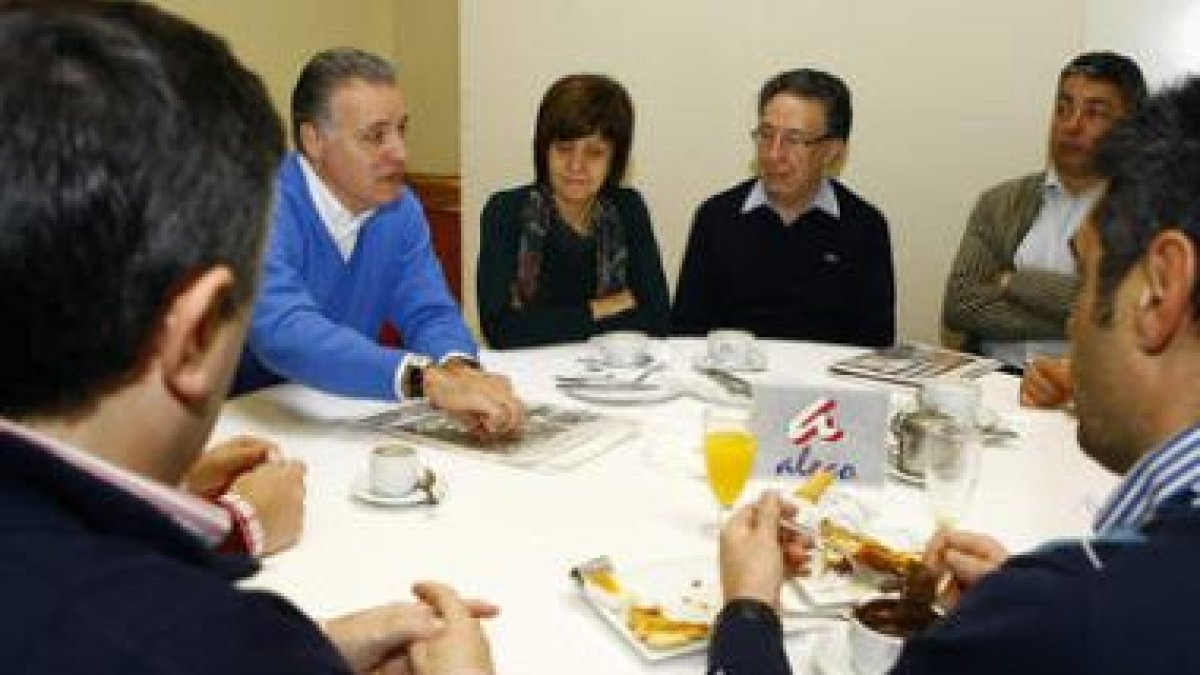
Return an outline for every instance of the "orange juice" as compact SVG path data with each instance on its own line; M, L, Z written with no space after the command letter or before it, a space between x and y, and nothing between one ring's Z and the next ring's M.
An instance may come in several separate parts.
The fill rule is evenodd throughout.
M707 432L704 439L704 446L708 481L711 488L722 507L730 507L736 500L749 476L752 468L756 447L755 439L748 431L736 430L716 430Z

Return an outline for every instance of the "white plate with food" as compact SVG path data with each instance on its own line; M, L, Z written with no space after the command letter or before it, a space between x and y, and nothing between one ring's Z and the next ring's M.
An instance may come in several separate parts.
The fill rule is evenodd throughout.
M713 558L694 557L659 560L612 568L606 576L586 572L580 577L584 597L593 608L640 656L650 661L657 661L703 650L707 647L711 625L722 607L718 562ZM805 606L786 585L780 602L785 612ZM795 631L807 624L805 620L791 620L784 617L784 631Z

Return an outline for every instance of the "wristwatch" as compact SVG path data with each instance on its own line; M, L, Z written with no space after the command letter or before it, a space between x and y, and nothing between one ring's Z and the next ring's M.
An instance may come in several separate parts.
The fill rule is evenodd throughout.
M432 365L432 360L427 356L420 354L410 354L407 358L403 367L402 376L402 391L406 399L425 397L425 383L424 379L425 369Z

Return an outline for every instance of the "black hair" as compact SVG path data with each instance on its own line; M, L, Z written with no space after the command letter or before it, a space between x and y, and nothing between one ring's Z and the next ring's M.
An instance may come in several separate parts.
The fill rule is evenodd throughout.
M1200 77L1192 76L1152 96L1137 114L1114 127L1102 140L1098 149L1096 162L1099 173L1109 180L1108 187L1094 215L1102 247L1098 276L1097 317L1101 323L1111 322L1113 299L1116 288L1146 251L1151 241L1161 232L1172 229L1184 232L1200 251ZM1192 290L1193 313L1200 314L1200 287Z
M765 83L760 91L758 108L760 115L772 99L781 94L786 94L797 98L815 100L823 104L825 112L825 129L822 137L848 140L852 124L852 106L850 90L840 78L822 71L804 68L779 73Z
M343 83L356 79L375 84L396 84L396 74L392 65L379 56L356 48L338 47L320 52L312 57L303 68L293 89L291 101L291 108L293 143L298 150L304 151L300 130L304 124L309 123L319 126L327 126L332 120L331 102L334 90Z
M1080 54L1070 61L1060 72L1059 84L1071 75L1081 75L1091 79L1109 83L1117 89L1121 96L1127 112L1135 112L1147 98L1147 89L1142 72L1137 63L1128 57L1111 51L1099 51Z
M16 417L74 412L137 374L162 311L177 287L204 270L226 265L235 279L221 309L228 314L248 309L255 288L273 177L283 150L282 128L259 79L240 65L220 39L140 2L41 1L0 5L0 124L7 132L0 150L0 314L6 323L0 337L0 414Z
M548 153L552 142L573 140L596 133L612 144L613 154L604 185L608 188L616 188L624 177L633 137L634 111L630 96L621 84L608 76L596 74L572 74L559 79L547 90L540 104L535 125L534 146L534 158L537 181L542 184L549 184Z

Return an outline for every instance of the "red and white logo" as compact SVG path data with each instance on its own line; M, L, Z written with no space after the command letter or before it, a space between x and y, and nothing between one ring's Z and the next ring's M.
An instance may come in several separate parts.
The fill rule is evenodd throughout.
M811 404L798 412L788 423L787 433L790 441L797 446L806 447L816 440L828 442L836 442L845 437L845 432L838 425L834 414L837 408L837 402L828 398L819 398Z

